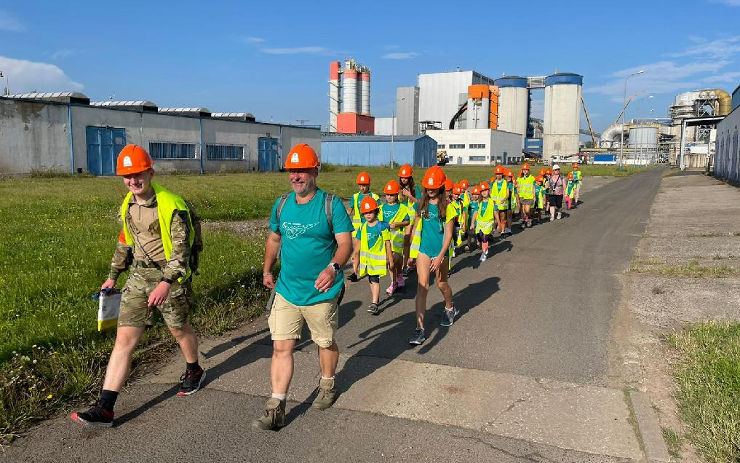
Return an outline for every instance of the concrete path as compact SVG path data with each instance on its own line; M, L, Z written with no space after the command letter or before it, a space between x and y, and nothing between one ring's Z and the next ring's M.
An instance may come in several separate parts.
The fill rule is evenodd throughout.
M204 341L201 348L209 376L208 388L186 399L171 396L182 366L179 358L127 389L120 399L117 427L105 431L81 429L61 418L47 422L13 444L6 452L9 461L142 461L205 458L215 461L294 461L297 457L309 461L432 461L643 461L644 457L634 422L650 423L650 408L624 391L618 379L609 377L609 351L612 344L612 320L619 302L621 286L616 275L628 267L662 175L658 169L617 180L595 189L587 181L583 204L563 220L526 230L495 245L496 254L481 266L476 252L456 258L451 282L461 316L450 329L439 327L442 304L437 290L430 291L426 344L412 350L406 342L413 328L413 290L384 302L385 311L377 318L364 311L369 295L366 281L350 284L341 311L338 341L342 352L337 382L342 394L333 408L320 413L307 407L319 378L315 347L305 341L296 355L296 374L289 398L289 425L278 433L253 431L248 423L258 415L269 389L269 335L263 318L225 338ZM633 414L634 401L642 405Z

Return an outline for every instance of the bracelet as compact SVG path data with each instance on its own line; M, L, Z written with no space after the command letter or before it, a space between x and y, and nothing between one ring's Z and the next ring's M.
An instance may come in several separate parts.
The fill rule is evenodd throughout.
M163 277L163 278L160 279L160 282L165 282L171 285L173 284L173 280L168 278Z

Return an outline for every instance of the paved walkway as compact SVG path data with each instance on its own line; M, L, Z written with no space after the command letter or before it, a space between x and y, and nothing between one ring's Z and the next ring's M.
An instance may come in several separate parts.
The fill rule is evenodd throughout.
M342 394L333 409L321 412L308 409L318 376L315 348L306 341L296 355L296 374L289 398L289 425L278 433L253 431L248 425L258 415L269 389L269 335L263 318L225 338L204 341L201 347L210 378L207 388L187 399L172 397L181 368L180 358L128 388L119 400L118 427L105 431L82 429L61 418L47 422L13 444L5 455L12 461L141 461L207 458L216 461L294 461L299 458L309 461L428 461L434 459L458 461L640 461L644 458L633 421L650 424L650 404L629 394L609 374L612 323L622 288L616 275L628 267L662 175L657 169L611 182L587 181L582 205L563 220L534 227L495 245L496 254L481 266L476 254L457 257L451 282L461 316L451 328L439 328L442 304L437 290L430 291L427 343L411 350L406 342L413 328L413 291L384 302L385 311L376 318L364 312L369 293L365 280L350 285L340 313L339 345L342 353L337 381Z

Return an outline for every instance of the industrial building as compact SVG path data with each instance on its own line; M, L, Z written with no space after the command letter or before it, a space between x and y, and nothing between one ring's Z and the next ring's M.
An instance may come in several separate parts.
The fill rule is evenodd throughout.
M714 167L714 175L733 182L740 183L740 139L737 137L740 132L740 85L732 92L731 105L731 112L718 125L716 131L716 149Z
M370 112L370 81L371 75L368 67L356 63L354 59L347 59L343 69L339 61L330 62L329 96L329 121L328 132L351 134L367 134L371 135L375 133L374 120Z
M374 166L408 164L421 167L428 167L437 164L437 144L434 139L426 135L388 136L346 135L328 135L323 137L321 143L322 163L345 165Z
M426 134L436 140L438 153L448 160L449 164L462 165L477 165L508 164L522 162L524 156L521 149L522 139L521 134L488 129L474 129L440 130L428 130Z
M150 101L117 101L91 102L83 93L31 93L0 97L0 174L25 174L35 171L54 171L76 173L88 172L97 175L114 175L117 155L123 146L130 143L141 145L151 153L159 172L191 172L266 171L280 169L283 152L299 142L309 143L319 154L321 146L320 128L257 122L250 113L212 113L206 108L160 108Z

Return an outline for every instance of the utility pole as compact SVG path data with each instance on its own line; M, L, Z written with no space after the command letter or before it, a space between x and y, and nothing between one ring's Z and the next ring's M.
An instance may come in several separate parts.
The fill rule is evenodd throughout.
M640 71L633 73L629 75L625 78L623 98L623 103L622 126L620 132L621 136L620 149L620 154L619 167L620 171L623 167L624 159L624 135L625 125L626 107L627 105L626 98L627 82L630 77L642 74L646 71L641 70Z

